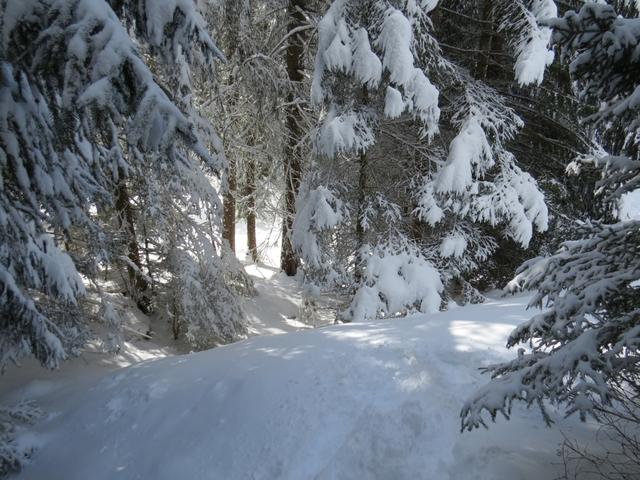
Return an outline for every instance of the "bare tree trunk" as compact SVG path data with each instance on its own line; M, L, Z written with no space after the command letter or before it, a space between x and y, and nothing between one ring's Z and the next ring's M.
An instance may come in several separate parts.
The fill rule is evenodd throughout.
M143 220L142 229L143 227L144 244L145 260L147 268L147 273L151 283L150 287L153 295L155 289L155 285L152 268L150 257L150 244L145 223Z
M284 163L285 193L285 207L282 232L281 269L289 276L294 276L297 272L298 260L291 241L291 232L295 215L295 202L301 179L301 164L300 141L302 137L301 124L301 113L300 106L296 104L296 88L303 79L302 69L303 65L304 41L303 34L300 32L289 36L286 53L288 78L291 83L291 91L288 97L286 124L288 133L288 138ZM307 0L289 0L288 8L289 26L288 31L292 32L304 25L305 20L303 10Z
M232 252L235 254L236 250L235 239L236 215L237 171L236 159L230 154L228 157L228 189L223 195L223 225L222 238L227 241ZM236 1L225 1L224 6L225 22L229 27L226 33L227 58L231 62L237 55L241 61L244 56L242 42L240 36L245 20L244 2ZM228 85L232 85L235 81L233 70L227 79ZM237 97L231 101L238 102Z
M488 73L489 62L491 54L492 44L495 31L493 23L493 9L492 0L484 0L482 8L482 29L479 41L478 50L481 52L476 62L474 74L477 79L486 80Z
M223 239L227 241L232 252L235 254L235 236L236 214L236 194L237 186L235 162L230 158L229 163L228 189L223 196Z
M366 195L366 172L368 165L368 161L366 153L360 153L359 164L358 193L358 215L356 221L356 230L357 252L355 257L356 261L355 270L355 278L357 282L361 282L363 268L364 258L362 258L362 248L365 242L365 234L364 227L362 222L364 214Z
M258 262L258 255L256 231L256 167L254 159L250 159L247 165L247 174L245 190L245 195L247 203L247 247L253 262Z
M130 281L131 293L136 301L138 306L144 313L148 313L150 305L150 299L144 293L148 287L147 281L142 274L142 265L139 246L137 240L135 226L135 217L128 190L126 185L124 172L120 171L120 180L116 187L116 203L115 205L120 228L125 230L127 238L127 242L128 258L135 267L127 264L127 269Z
M212 209L210 204L206 205L207 218L209 229L210 242L214 251L217 252L218 250L216 239L216 235L215 226L214 222Z

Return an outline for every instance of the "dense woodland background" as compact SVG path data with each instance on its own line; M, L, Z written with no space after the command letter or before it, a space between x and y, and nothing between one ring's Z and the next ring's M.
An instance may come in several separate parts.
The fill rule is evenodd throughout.
M236 254L236 221L246 223L250 262L262 261L255 224L262 219L279 222L282 271L303 284L309 310L321 294L336 298L335 322L351 322L446 310L450 304L482 303L486 292L499 288L538 290L533 303L546 309L512 333L508 344L528 346L511 362L490 367L494 379L465 404L462 427L470 430L484 423L482 412L509 414L513 399L536 405L551 399L582 415L608 411L612 399L631 406L631 421L637 421L640 331L637 281L640 273L638 220L620 218L621 198L638 188L638 78L640 27L637 4L626 0L595 3L543 0L162 0L6 0L1 3L0 44L0 368L4 370L27 356L52 369L96 339L117 352L125 328L122 309L108 300L114 292L133 299L139 310L160 320L176 341L200 351L247 337L243 299L256 293Z

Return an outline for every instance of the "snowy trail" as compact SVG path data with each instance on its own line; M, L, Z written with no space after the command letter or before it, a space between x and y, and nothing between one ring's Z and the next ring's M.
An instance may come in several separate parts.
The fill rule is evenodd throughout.
M244 300L244 309L250 323L249 330L250 335L268 335L288 333L326 325L332 323L333 318L325 312L313 325L307 324L304 319L300 319L300 306L302 302L302 290L297 280L280 273L278 266L280 257L279 218L271 222L259 221L257 227L257 236L260 240L259 249L261 262L256 264L247 259L246 232L246 226L243 222L239 222L236 229L236 251L238 259L242 261L248 274L253 278L258 296Z
M402 319L336 326L281 335L258 337L205 352L145 362L101 377L43 390L39 401L51 414L26 441L35 441L41 448L19 478L112 479L418 479L552 479L560 473L554 447L561 439L559 430L544 428L537 410L519 411L511 422L498 421L490 430L459 434L460 404L479 382L478 367L513 354L502 347L509 331L529 314L525 311L526 297L515 297L428 316L420 315ZM560 428L571 436L584 436L590 428L571 419L559 421Z
M24 431L18 441L38 448L29 466L17 477L23 479L213 479L344 479L535 480L557 478L561 468L554 452L563 432L570 437L589 438L591 428L572 419L559 421L560 429L545 429L537 410L519 410L510 422L500 421L489 430L460 434L459 411L465 398L483 381L477 367L514 355L503 348L511 328L529 317L526 296L492 300L484 304L457 308L442 313L316 329L298 320L302 291L295 280L278 273L275 267L247 262L246 271L254 278L258 295L245 302L252 337L245 341L196 354L176 355L145 341L127 345L126 356L107 364L103 357L73 362L57 373L34 369L37 374L27 385L0 388L2 402L11 403L24 398L34 399L49 415L30 431ZM278 262L277 241L267 241L263 253L265 262ZM261 226L262 239L268 226ZM241 247L237 256L245 258Z
M249 330L251 335L281 334L313 327L298 320L299 308L301 301L301 293L300 288L295 280L275 271L275 268L253 265L249 265L245 268L254 280L257 293L257 296L246 300L244 306L250 325Z
M267 335L288 333L327 325L333 323L332 311L326 304L326 299L317 299L323 310L318 312L318 318L313 321L301 318L300 306L303 300L302 290L296 279L287 276L279 272L273 267L262 265L249 264L244 267L254 280L257 293L255 297L246 299L243 306L249 322L249 335Z

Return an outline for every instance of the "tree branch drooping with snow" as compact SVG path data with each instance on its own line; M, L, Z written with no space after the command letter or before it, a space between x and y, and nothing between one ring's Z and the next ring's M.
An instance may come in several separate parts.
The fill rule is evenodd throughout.
M637 281L640 275L640 225L636 219L617 223L587 222L580 225L580 239L566 242L554 256L527 262L510 285L511 289L528 288L538 289L530 305L546 309L515 330L509 338L508 346L528 345L530 349L521 348L513 361L487 367L494 378L467 402L462 411L462 428L472 429L485 424L481 413L486 410L494 420L498 411L508 417L513 401L538 404L549 422L544 402L566 405L567 414L578 412L583 419L600 406L609 404L613 399L611 386L626 378L637 378L640 353L640 314ZM569 12L561 19L548 21L554 30L553 39L569 65L582 97L600 102L600 110L590 118L605 140L624 130L627 134L622 142L614 142L615 155L597 159L589 158L587 162L601 169L602 177L598 187L600 201L611 207L625 191L633 189L638 177L637 135L629 134L637 129L638 109L633 99L638 88L638 76L629 73L638 69L638 60L633 54L640 39L640 20L620 18L609 5L588 3L578 12Z
M224 158L209 153L194 126L185 102L177 100L159 83L143 59L140 48L148 47L166 62L178 61L186 75L190 62L209 61L220 55L205 31L203 21L191 2L162 3L114 2L115 12L107 1L76 0L8 1L2 10L2 43L0 132L2 185L0 192L0 292L2 300L0 367L28 352L51 368L66 356L64 344L72 342L79 325L55 323L37 307L41 296L74 305L85 291L74 264L81 261L58 248L61 239L71 240L70 229L79 229L92 238L103 238L102 228L89 212L95 205L99 212L113 204L115 187L155 164L155 171L173 172L177 179L192 175L196 157L213 169L224 169ZM124 25L135 26L142 43L134 43Z
M485 232L486 226L500 230L524 248L528 246L535 230L547 230L548 214L543 195L534 179L520 168L507 146L522 126L522 121L494 90L446 58L433 34L430 14L437 5L437 1L407 2L338 0L333 3L318 25L319 36L311 96L321 116L316 139L317 159L303 203L319 197L314 192L321 187L340 199L354 223L334 223L321 234L326 244L309 241L309 232L299 233L297 247L313 282L352 284L356 304L362 297L359 288L370 288L381 278L371 276L367 264L373 258L394 263L398 254L418 254L417 261L433 265L429 279L436 273L447 283L475 269L497 248L494 239ZM544 69L546 57L541 68L539 52L532 53L529 37L544 37L550 29L538 26L531 6L519 5L517 12L528 22L527 38L512 40L523 71ZM412 148L399 139L407 132L425 147L419 154L409 153L405 162L396 153ZM345 314L348 319L354 311L368 311L366 318L375 317L375 308L361 308L353 304ZM542 74L519 73L521 83L539 82ZM377 204L378 223L372 228L368 205ZM327 262L318 269L319 248L341 253L325 254ZM415 224L426 225L429 235L415 235ZM400 302L409 309L421 304L420 298ZM414 204L409 213L396 209L396 205ZM539 16L550 12L549 5L535 9ZM440 89L446 93L445 106L440 106ZM434 278L426 283L435 286L441 283ZM306 206L298 215L314 211ZM385 223L383 236L376 227ZM396 313L383 308L378 314ZM301 218L296 225L310 224ZM502 12L504 19L514 13ZM398 160L390 160L393 151ZM440 148L445 141L449 148Z

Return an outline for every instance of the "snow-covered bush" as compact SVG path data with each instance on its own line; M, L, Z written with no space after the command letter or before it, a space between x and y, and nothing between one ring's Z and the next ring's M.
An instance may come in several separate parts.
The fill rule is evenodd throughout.
M422 257L419 251L413 246L395 247L388 245L371 248L366 246L362 256L365 260L363 271L363 283L357 291L344 317L351 321L371 320L381 316L388 316L415 311L415 312L432 313L439 311L442 300L440 296L443 288L439 273L429 261Z
M565 438L559 453L563 461L565 474L562 478L568 480L588 473L607 480L630 480L640 477L640 397L640 378L635 374L632 378L623 378L621 382L612 384L616 400L613 404L598 408L597 413L600 426L597 435L599 442L598 451L594 451L593 446L574 438Z
M154 260L148 266L153 267L154 291L160 315L167 318L175 340L183 339L194 348L202 349L237 340L245 335L244 317L240 304L240 297L254 294L253 284L234 255L226 249L220 234L221 229L218 215L211 214L205 219L200 216L208 208L220 208L218 196L207 178L184 183L175 180L170 188L167 184L158 187L158 182L147 182L153 192L148 195L149 203L142 204L142 216L136 221L145 228L145 235L152 239Z
M519 349L518 357L512 361L487 367L494 378L467 402L462 411L462 428L471 429L484 424L482 413L486 409L493 419L499 411L508 417L513 400L538 404L549 421L543 401L565 404L569 414L576 412L583 418L615 399L616 392L611 385L616 384L624 390L637 389L637 385L624 386L625 379L637 379L640 354L640 291L636 282L640 276L640 221L631 220L611 224L595 221L583 222L579 232L581 239L565 242L556 254L547 258L535 259L524 264L510 286L516 288L538 289L530 305L546 309L512 332L507 345L529 345L532 350ZM640 167L638 160L638 77L633 73L640 62L634 53L640 40L640 19L621 19L609 5L588 3L578 12L569 12L561 19L548 21L554 29L553 40L562 49L563 57L571 61L570 70L584 99L598 101L601 109L590 118L616 155L601 159L602 178L597 192L605 204L614 205L621 194L635 187Z
M173 269L176 273L169 285L171 301L169 306L174 338L184 337L192 347L201 350L238 340L246 336L246 328L243 322L244 316L236 293L229 286L220 265L215 256L202 255L195 257L193 251L176 250L171 261L175 263Z
M23 467L25 461L31 456L33 448L28 442L20 441L15 436L23 426L33 423L42 416L42 411L33 403L24 401L12 406L6 406L0 405L0 476L3 476L11 472L18 471Z
M309 283L304 285L302 293L302 297L298 312L297 318L298 318L308 325L317 326L320 321L318 300L321 294L321 289L314 285Z

